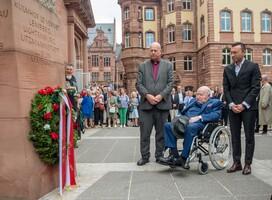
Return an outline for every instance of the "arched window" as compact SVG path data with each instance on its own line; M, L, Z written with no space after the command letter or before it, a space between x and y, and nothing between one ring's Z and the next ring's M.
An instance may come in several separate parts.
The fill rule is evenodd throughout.
M192 25L188 23L184 23L186 24L183 24L182 37L184 41L191 41L192 39Z
M242 32L252 32L252 13L248 11L243 11L241 14L242 30Z
M129 18L130 11L129 7L125 7L124 10L124 20L130 19Z
M220 25L221 31L227 32L231 31L231 15L230 11L228 11L224 10L220 12Z
M248 48L247 48L245 52L245 59L246 59L250 61L252 61L252 51L253 53L252 49Z
M126 32L128 33L125 33L125 48L129 48L130 46L130 33Z
M201 37L205 36L205 23L204 16L201 16L200 23L200 31Z
M170 25L169 27L168 25L168 43L176 42L175 41L175 29L174 25Z
M174 10L174 0L168 0L167 3L167 11L169 12L173 12Z
M228 48L224 48L222 51L222 64L225 66L231 64L231 60L230 49Z
M145 34L146 48L149 48L151 44L155 41L155 36L154 32L146 32Z
M192 57L190 56L185 56L184 59L184 71L192 71L193 69L192 63L193 65L192 61Z
M271 17L272 19L271 14L272 13L263 12L261 15L262 24L261 22L262 30L262 32L271 32L271 20L272 22Z
M264 48L263 55L263 65L271 65L271 49L267 49L269 48L265 49Z

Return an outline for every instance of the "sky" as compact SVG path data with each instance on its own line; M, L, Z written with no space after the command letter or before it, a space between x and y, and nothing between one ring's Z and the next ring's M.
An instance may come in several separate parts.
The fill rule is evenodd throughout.
M95 20L95 23L113 23L114 21L114 17L116 20L116 42L120 44L122 41L122 37L121 14L121 9L118 3L117 4L118 0L91 0L91 3L94 16Z

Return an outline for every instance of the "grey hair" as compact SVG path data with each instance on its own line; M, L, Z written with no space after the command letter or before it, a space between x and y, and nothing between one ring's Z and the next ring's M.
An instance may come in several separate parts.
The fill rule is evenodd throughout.
M207 93L209 98L210 96L211 98L212 93L211 89L207 86L202 86L197 89L200 90L198 89L202 90L205 90Z

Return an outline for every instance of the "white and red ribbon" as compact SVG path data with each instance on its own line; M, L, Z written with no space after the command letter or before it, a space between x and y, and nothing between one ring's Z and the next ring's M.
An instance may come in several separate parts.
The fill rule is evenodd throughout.
M67 187L76 185L76 179L75 181L76 171L75 165L74 150L74 135L73 126L72 111L72 107L71 103L68 98L64 94L60 94L61 99L60 106L60 112L59 135L59 192L62 196L64 187Z

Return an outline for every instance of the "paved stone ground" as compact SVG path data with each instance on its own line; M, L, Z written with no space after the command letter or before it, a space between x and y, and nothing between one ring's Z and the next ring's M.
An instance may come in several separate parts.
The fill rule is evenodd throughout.
M177 169L170 169L169 167L160 165L154 162L154 157L151 157L151 162L144 166L140 167L136 165L136 161L140 158L139 147L139 128L129 128L115 128L93 129L89 130L84 134L76 152L78 177L77 180L78 186L69 191L65 191L62 197L58 196L57 189L40 199L43 200L56 200L60 199L65 200L192 200L269 200L272 193L272 134L266 135L256 135L256 148L252 170L252 175L244 176L239 172L227 175L226 170L219 171L212 168L211 163L209 166L209 173L206 175L198 175L197 162L191 164L191 170ZM151 150L151 155L154 156L154 135L152 135Z

